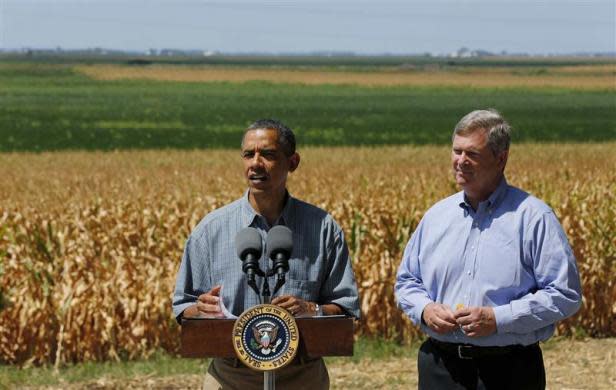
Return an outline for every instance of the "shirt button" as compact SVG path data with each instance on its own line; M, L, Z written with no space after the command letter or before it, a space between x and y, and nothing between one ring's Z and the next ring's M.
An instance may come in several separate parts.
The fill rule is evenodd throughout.
M471 275L471 271L470 270L466 272L468 273L466 274Z

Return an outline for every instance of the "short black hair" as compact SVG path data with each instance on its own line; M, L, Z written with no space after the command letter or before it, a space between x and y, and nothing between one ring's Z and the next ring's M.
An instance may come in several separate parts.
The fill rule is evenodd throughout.
M278 135L278 143L282 150L286 156L292 156L296 150L296 142L294 133L290 128L280 121L275 119L259 119L247 127L242 138L242 143L246 133L249 131L262 129L273 130L277 131Z

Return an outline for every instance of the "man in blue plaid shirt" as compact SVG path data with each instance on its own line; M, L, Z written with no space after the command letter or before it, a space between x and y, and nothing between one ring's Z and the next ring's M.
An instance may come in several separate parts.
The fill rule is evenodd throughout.
M294 132L277 120L258 120L246 129L242 142L242 159L248 188L243 197L207 215L197 226L188 238L177 278L173 301L174 314L179 321L183 317L224 317L220 302L233 314L238 315L250 307L259 304L259 296L249 288L239 260L236 255L234 242L236 234L245 227L254 227L260 232L263 242L270 228L277 225L286 225L293 233L293 249L286 281L279 296L273 297L272 302L296 316L346 314L359 318L359 304L357 288L346 243L341 229L328 212L290 196L286 188L287 174L296 170L301 159L295 148ZM204 385L208 388L263 388L263 374L248 369L235 359L212 359ZM327 370L321 358L311 360L300 356L293 363L277 372L276 383L282 388L326 389L330 386ZM269 269L268 259L262 256L259 263L261 269ZM268 284L276 284L273 275Z

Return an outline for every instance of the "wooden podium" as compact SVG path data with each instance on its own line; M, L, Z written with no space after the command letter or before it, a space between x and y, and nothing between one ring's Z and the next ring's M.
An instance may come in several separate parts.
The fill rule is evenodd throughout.
M353 356L353 333L354 321L352 317L336 316L324 316L322 317L314 317L296 318L297 325L300 333L299 355L312 358L326 356ZM235 321L234 319L212 319L186 318L181 321L181 356L189 358L222 357L236 357L232 342L232 331Z

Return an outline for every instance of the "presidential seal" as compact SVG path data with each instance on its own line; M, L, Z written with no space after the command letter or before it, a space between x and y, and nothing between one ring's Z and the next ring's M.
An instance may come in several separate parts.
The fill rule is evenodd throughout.
M297 353L299 342L299 333L295 319L289 312L277 306L269 304L263 304L251 308L243 312L236 321L233 330L233 344L237 357L247 366L258 371L267 371L277 369L285 366L291 362Z

